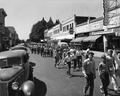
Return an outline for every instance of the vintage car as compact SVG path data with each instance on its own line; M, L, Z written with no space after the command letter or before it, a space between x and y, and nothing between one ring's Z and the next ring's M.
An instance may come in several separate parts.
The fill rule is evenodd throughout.
M26 56L26 51L24 50L12 50L10 51L5 51L0 53L0 96L33 96L34 90L33 92L34 88L33 75L32 71L33 71L31 66L28 61L27 54Z

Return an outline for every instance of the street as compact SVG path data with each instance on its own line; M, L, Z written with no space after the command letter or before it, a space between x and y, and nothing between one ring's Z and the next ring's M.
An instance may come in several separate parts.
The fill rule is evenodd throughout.
M1 7L0 10L0 96L21 96L25 95L36 96L120 96L120 0L56 0L28 0L9 0L0 0ZM87 90L87 94L91 95L85 95Z
M39 55L35 54L31 54L30 57L30 63L33 64L34 68L34 72L33 72L35 80L35 96L83 96L83 90L85 83L85 79L82 74L81 71L75 72L72 71L73 76L70 78L67 76L66 71L66 67L59 68L59 69L54 67L54 59L50 57L42 57ZM96 70L97 75L95 81L94 96L102 96L101 92L100 94L99 85L101 84L98 76L98 72ZM112 89L111 84L109 87L109 95L112 96L120 96L120 94L118 94L116 95ZM96 64L96 65L101 61L98 58L95 58Z

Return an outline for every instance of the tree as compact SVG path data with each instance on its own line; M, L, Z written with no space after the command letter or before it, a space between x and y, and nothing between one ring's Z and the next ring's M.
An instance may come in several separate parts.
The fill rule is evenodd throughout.
M55 23L55 25L61 24L60 23L59 19L58 18Z
M44 18L43 16L43 20L42 18L41 22L45 29L47 29L47 23L45 19Z
M33 25L30 35L30 40L36 42L38 42L42 39L44 39L44 32L47 28L47 23L44 18L44 16L42 20L37 22L37 23Z
M50 18L47 24L47 28L49 29L53 27L54 25L54 24L51 17Z
M37 23L32 26L31 32L29 36L30 37L30 41L36 42L40 42L42 38L43 40L44 38L44 32L47 28L48 29L52 28L55 24L53 22L51 16L48 22L46 22L46 21L43 16L42 20L37 22ZM56 23L59 24L59 20L57 20Z

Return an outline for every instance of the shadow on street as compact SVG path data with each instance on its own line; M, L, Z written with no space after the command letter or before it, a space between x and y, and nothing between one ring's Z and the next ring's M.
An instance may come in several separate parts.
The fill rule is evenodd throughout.
M44 82L40 80L35 77L34 76L35 89L35 96L46 96L47 91L47 87L45 83Z
M33 67L35 67L37 65L33 62L29 62L29 64Z

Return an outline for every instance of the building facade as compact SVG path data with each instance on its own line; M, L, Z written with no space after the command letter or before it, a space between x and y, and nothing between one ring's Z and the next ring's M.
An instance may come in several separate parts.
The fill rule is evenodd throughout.
M92 20L91 20L88 22L83 23L76 26L76 34L77 38L75 38L78 39L79 41L80 43L80 40L84 43L83 45L85 45L85 50L88 46L89 47L93 50L100 51L106 51L108 49L112 49L114 45L117 49L120 49L120 44L119 46L120 38L120 6L112 8L109 10L109 14L117 13L111 17L109 21L109 24L106 26L105 27L103 23L104 21L104 17L100 17L96 19ZM80 39L79 39L78 38L82 38ZM77 40L73 40L75 41Z
M70 41L71 40L75 38L76 31L76 27L77 25L87 21L90 17L91 21L93 19L95 19L95 17L79 16L74 15L73 17L63 21L59 24L55 26L49 30L47 32L47 36L51 38L53 40L58 40L60 42L64 42L64 41L69 43Z
M87 47L95 48L96 49L103 50L100 46L104 43L102 42L103 40L101 35L100 34L96 34L94 33L98 33L103 31L103 17L98 18L93 20L90 20L84 23L77 25L76 30L76 39L72 41L75 42L73 41L83 43L82 46L83 44L82 48L84 49L87 49ZM99 45L96 44L100 43L99 44Z
M9 41L10 47L11 47L17 44L17 43L19 39L18 34L16 32L15 28L12 26L7 26L8 29L10 33L9 34Z

